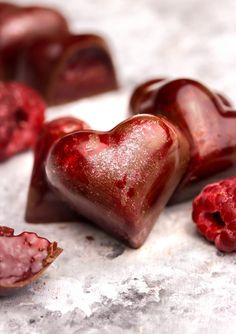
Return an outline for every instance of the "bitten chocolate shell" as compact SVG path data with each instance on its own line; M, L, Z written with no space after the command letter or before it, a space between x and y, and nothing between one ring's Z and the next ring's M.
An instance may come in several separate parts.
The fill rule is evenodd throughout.
M16 67L18 60L18 56L22 49L24 49L29 42L40 37L45 36L59 35L67 32L68 28L66 20L58 11L50 8L33 6L29 7L19 7L15 6L11 7L6 5L3 10L2 15L0 13L0 53L4 68L4 74L2 79L6 80L10 80L14 79Z
M14 293L19 289L28 285L39 278L52 262L59 256L62 251L62 249L58 247L56 242L51 242L44 238L38 236L37 234L29 232L24 232L18 235L14 235L14 229L0 225L0 296L10 295Z
M59 104L102 93L113 90L117 88L117 82L114 68L111 56L107 45L104 39L98 36L89 34L81 35L67 35L50 38L46 38L33 42L22 54L18 69L17 79L37 89L45 98L50 105Z

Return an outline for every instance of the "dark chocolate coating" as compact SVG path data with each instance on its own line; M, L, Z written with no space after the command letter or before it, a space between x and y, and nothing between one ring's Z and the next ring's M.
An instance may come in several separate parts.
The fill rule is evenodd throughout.
M109 91L117 88L117 82L115 72L110 53L105 41L99 36L87 34L81 35L69 35L41 39L33 43L25 51L22 55L18 70L17 80L18 80L35 88L41 93L50 105L60 104L66 102L71 101Z

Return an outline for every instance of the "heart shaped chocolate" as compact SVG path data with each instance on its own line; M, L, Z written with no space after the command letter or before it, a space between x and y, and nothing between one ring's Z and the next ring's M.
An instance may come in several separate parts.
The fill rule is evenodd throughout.
M70 133L80 130L89 129L89 126L81 120L73 117L61 117L45 124L44 127L40 133L34 150L34 157L35 155L34 163L28 195L25 217L25 221L32 223L60 222L65 221L78 221L78 214L68 206L62 203L62 202L50 189L47 182L45 172L45 162L49 151L52 145L60 138Z
M222 95L214 93L205 86L196 81L188 79L180 79L171 81L164 81L158 85L156 90L152 92L152 109L149 104L147 112L166 117L175 124L179 126L188 139L191 147L191 160L187 171L170 202L174 203L189 199L195 196L201 189L206 184L214 180L222 178L236 173L236 113L229 108L230 102ZM149 100L146 87L143 91L141 106L136 105L130 108L136 113L140 108L140 112L144 112L145 99Z
M133 248L137 248L141 246L147 237L153 225L185 172L189 158L189 147L186 139L176 127L163 118L150 115L140 115L124 121L109 132L87 131L78 132L65 136L55 143L49 153L46 165L46 173L50 186L57 192L81 214L115 236L124 241Z

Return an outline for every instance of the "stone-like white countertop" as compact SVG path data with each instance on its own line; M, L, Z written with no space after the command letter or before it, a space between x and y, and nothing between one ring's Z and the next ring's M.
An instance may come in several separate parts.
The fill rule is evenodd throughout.
M164 209L145 245L140 250L131 250L96 228L82 222L39 225L26 224L23 218L27 191L32 165L32 153L28 152L15 157L0 165L0 225L8 225L20 232L24 230L34 231L49 239L58 241L64 252L37 282L13 297L0 299L0 333L29 334L75 333L102 334L157 334L198 334L234 334L236 330L236 254L223 255L197 234L191 219L191 202ZM213 0L96 0L45 1L41 3L54 5L63 10L70 20L75 32L99 32L107 37L112 48L122 88L120 92L108 94L48 110L48 120L61 115L73 114L87 121L94 129L108 130L128 116L127 108L130 92L136 84L153 77L190 77L198 79L216 89L229 95L232 101L236 101L236 42L236 2L232 0L219 1ZM92 236L95 241L89 241L85 236ZM17 1L22 4L30 1Z

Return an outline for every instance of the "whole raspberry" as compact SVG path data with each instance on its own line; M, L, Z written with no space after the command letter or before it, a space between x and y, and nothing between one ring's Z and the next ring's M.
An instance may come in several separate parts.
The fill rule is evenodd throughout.
M193 214L192 212L193 221L195 222L200 233L206 237L209 241L214 242L216 247L221 251L226 252L231 252L236 250L236 177L232 177L206 186L198 196L193 200Z
M38 134L42 127L44 120L45 104L41 97L33 90L21 84L15 83L0 83L0 161L8 158L19 152L33 147L37 138Z

